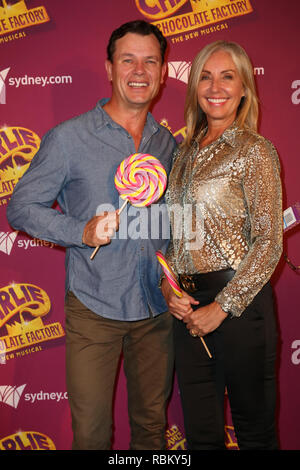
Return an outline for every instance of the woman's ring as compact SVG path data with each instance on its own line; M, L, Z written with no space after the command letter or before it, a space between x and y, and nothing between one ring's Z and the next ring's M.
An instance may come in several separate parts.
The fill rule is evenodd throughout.
M194 337L198 337L198 334L196 330L192 329L189 331L191 336Z

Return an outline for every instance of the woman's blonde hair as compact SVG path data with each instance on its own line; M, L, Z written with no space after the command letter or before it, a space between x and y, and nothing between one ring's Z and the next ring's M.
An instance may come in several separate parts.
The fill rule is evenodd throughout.
M242 99L238 109L236 121L239 127L248 127L253 130L257 131L258 113L258 100L254 78L253 67L248 56L242 47L238 43L219 40L207 45L198 53L193 62L190 73L188 82L184 113L186 125L186 137L181 145L185 148L188 147L201 130L206 127L207 123L206 116L198 104L197 93L200 78L204 65L210 56L216 51L223 50L230 54L236 66L244 87L245 95Z

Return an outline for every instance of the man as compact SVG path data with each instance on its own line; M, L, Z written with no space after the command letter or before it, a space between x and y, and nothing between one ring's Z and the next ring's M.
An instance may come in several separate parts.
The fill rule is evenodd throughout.
M63 123L50 131L43 139L39 150L26 173L16 187L8 208L7 217L12 226L25 231L32 235L67 247L66 262L66 353L67 385L72 417L73 449L110 449L111 442L113 390L121 352L124 357L124 368L127 379L129 418L131 426L131 449L165 449L166 402L170 392L173 366L171 320L158 285L159 269L155 254L156 249L164 250L167 243L161 236L151 240L151 220L146 237L136 237L136 233L124 235L124 228L129 230L133 206L118 217L119 197L114 185L114 174L121 161L135 152L148 153L160 159L168 173L175 142L170 133L156 122L149 112L149 108L163 81L166 70L164 59L166 41L157 28L143 21L136 21L124 24L112 33L107 49L108 55L105 65L112 88L111 98L99 101L95 109ZM150 216L151 208L139 208L141 221ZM57 199L62 212L50 208ZM101 247L94 259L90 259L95 246ZM112 209L108 213L102 211L106 204Z

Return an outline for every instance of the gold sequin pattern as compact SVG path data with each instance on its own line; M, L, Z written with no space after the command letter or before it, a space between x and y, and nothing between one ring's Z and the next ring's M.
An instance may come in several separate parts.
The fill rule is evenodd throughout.
M208 272L231 268L236 271L233 278L215 299L225 310L236 316L240 315L270 278L279 260L282 250L282 202L279 158L272 143L258 134L248 129L241 129L233 125L224 132L216 141L201 149L198 143L201 139L202 134L194 141L190 149L185 153L180 149L176 152L166 195L171 220L172 238L167 254L167 258L174 272L178 274L191 274Z

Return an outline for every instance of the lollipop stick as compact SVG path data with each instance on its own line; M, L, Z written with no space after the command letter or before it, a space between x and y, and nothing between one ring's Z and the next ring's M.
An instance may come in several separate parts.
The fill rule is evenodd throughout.
M100 244L99 246L97 246L90 257L91 260L93 260L93 259L97 253L100 248Z
M127 199L126 199L121 207L118 211L119 216L125 207L128 201Z
M212 356L207 346L205 341L204 341L203 337L200 336L200 338L205 349L209 357L212 358Z
M100 248L100 244L99 246L97 246L90 257L91 260L93 260L93 259L97 253ZM122 212L126 205L128 201L127 198L121 207L118 211L118 216Z

